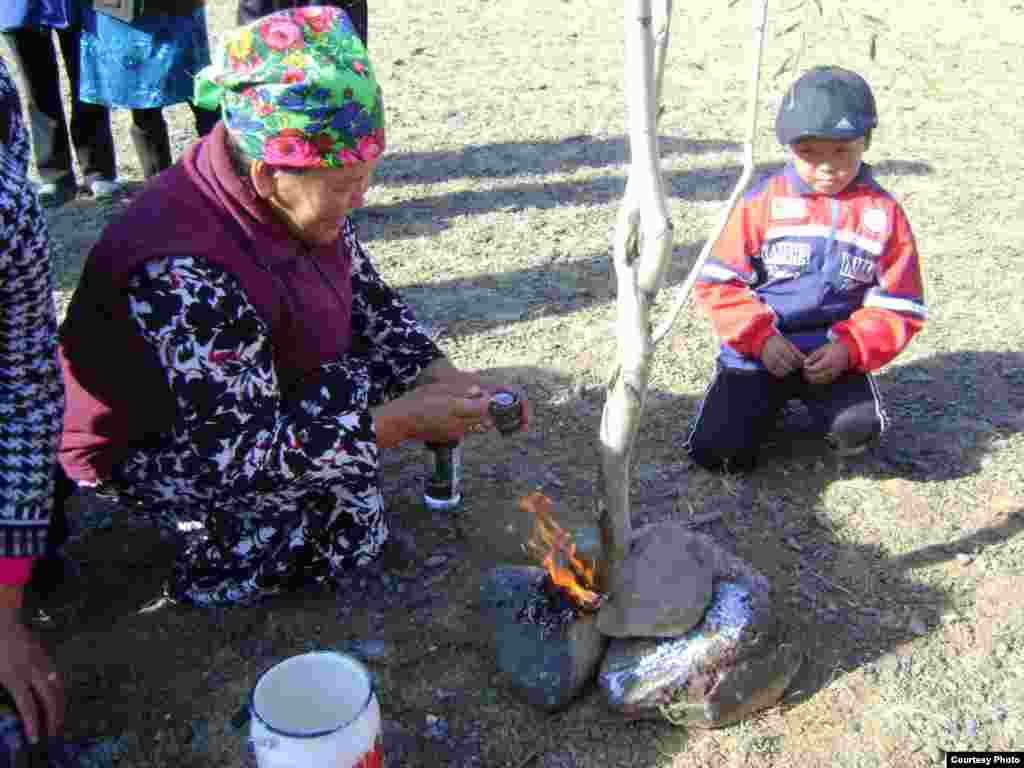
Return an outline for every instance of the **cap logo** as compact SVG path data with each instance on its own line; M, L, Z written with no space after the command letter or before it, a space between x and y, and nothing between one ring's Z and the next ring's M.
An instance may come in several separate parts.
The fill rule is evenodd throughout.
M836 125L835 128L837 130L853 130L854 127L848 118L844 116Z

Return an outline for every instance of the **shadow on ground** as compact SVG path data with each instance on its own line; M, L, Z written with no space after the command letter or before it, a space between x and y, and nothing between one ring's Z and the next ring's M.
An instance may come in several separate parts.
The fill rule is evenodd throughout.
M388 152L375 175L375 184L423 184L444 182L459 178L499 178L524 175L542 175L550 173L569 173L581 168L594 168L625 163L628 159L628 140L624 137L598 138L583 133L554 141L538 142L506 142L482 145L466 145L457 150L426 152ZM663 157L685 154L702 154L741 150L741 145L735 142L718 140L690 140L663 135L659 139L659 149Z
M476 601L480 576L495 564L526 561L522 547L532 527L515 501L539 485L557 501L560 519L569 528L589 523L595 485L596 435L604 391L583 389L553 371L533 367L502 370L496 376L528 387L534 410L534 430L518 437L472 436L465 448L465 508L458 516L427 512L418 501L425 453L414 445L386 454L381 473L394 529L383 561L347 576L336 591L278 598L256 607L203 611L176 606L139 614L168 571L170 549L150 530L131 525L130 512L78 505L100 523L72 548L83 564L82 595L67 608L53 607L48 641L68 675L72 734L81 739L122 738L149 761L156 749L161 759L181 765L238 764L245 736L228 724L259 672L275 660L311 648L342 648L363 656L375 674L386 721L390 759L407 766L523 765L529 758L579 749L606 752L609 764L655 765L661 753L680 751L696 736L658 723L627 723L609 714L594 688L560 715L546 716L513 698L497 676ZM891 557L885 545L839 536L834 517L843 512L823 505L825 492L833 480L863 476L880 485L895 480L916 485L973 473L1000 437L1024 429L1024 354L962 351L892 367L879 378L898 421L882 443L866 456L842 461L822 452L824 444L798 431L778 440L753 477L722 479L689 466L681 447L696 401L652 391L637 451L633 493L636 524L721 512L721 519L698 526L770 576L780 615L809 660L789 693L788 704L806 699L843 672L882 658L914 636L932 631L951 596L914 580L914 569L1018 535L1024 527L1020 511L966 536L951 533L947 542ZM900 508L904 525L919 524L918 510ZM869 506L880 494L873 492L857 515L886 514Z
M506 327L542 316L562 316L614 299L614 277L608 252L587 256L553 260L548 263L495 274L487 273L423 284L393 285L413 308L421 322L451 336L465 336ZM664 279L665 294L685 280L700 250L702 243L680 243L675 245Z
M89 252L101 235L109 220L124 210L143 187L143 182L122 182L120 191L110 200L98 201L87 195L82 195L59 208L47 209L46 214L50 236L55 278L55 290L63 292L73 292L77 285L80 274Z
M470 189L443 194L408 197L389 204L368 206L354 217L360 234L365 241L399 239L430 236L448 229L450 219L496 211L546 210L568 206L605 206L620 201L625 190L626 168L619 168L614 173L581 181L534 182L514 184L490 189ZM741 175L742 167L735 165L666 172L668 197L697 202L725 201ZM926 175L932 173L932 166L921 161L883 161L872 167L884 183L886 176ZM771 163L757 166L757 175L766 175L781 170L783 164ZM535 170L528 168L517 168L514 175L531 175ZM486 174L478 178L492 178Z

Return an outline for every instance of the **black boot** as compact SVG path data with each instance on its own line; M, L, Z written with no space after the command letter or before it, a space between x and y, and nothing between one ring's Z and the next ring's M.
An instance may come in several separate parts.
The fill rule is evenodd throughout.
M138 156L145 179L149 179L172 165L172 157L169 137L165 125L163 130L145 131L134 124L130 129L130 134Z

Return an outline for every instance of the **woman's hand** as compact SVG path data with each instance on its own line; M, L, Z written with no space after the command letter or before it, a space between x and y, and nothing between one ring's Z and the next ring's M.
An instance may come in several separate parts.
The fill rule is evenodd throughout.
M30 629L19 621L23 589L19 586L2 585L0 589L0 683L12 697L23 724L27 739L34 744L43 737L43 725L45 721L45 735L52 737L59 734L63 724L64 702L63 684L55 666Z
M386 448L396 446L406 440L418 440L428 442L449 442L461 440L467 432L489 421L487 413L488 400L481 389L474 385L460 392L452 386L452 382L434 382L416 387L404 395L372 410L376 430L378 446Z
M525 392L519 387L513 384L497 383L488 376L486 371L465 371L457 368L444 358L440 358L427 367L420 376L421 385L434 384L441 386L447 386L453 395L460 396L475 389L479 391L484 399L488 401L496 392L503 391L513 393L518 397L521 405L521 420L520 433L528 430L530 412L529 403ZM495 427L488 412L475 429L486 431Z

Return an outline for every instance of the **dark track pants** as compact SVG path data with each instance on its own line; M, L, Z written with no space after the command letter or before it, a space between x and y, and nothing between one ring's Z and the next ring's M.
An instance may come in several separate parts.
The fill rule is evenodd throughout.
M85 183L98 179L116 179L115 154L108 107L82 102L77 97L79 85L79 27L56 30L71 89L70 144L61 94L57 55L50 28L28 28L12 30L3 33L18 64L26 85L32 138L39 175L46 182L70 181L75 178L71 144L76 149Z
M695 462L709 469L742 472L751 471L757 462L760 445L773 429L779 412L787 400L796 399L804 402L833 446L841 453L853 453L879 436L885 428L886 419L876 385L870 374L848 373L829 386L810 385L798 372L780 380L767 371L730 368L719 364L716 374L708 388L692 428L688 443L688 451Z

